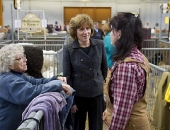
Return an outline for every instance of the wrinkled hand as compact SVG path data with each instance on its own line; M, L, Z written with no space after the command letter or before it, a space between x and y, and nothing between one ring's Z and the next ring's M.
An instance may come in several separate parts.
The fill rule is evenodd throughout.
M67 83L67 81L66 77L58 76L57 78L58 80L62 80L63 82Z
M105 120L106 120L106 118L107 108L103 113L102 119Z
M66 94L68 95L72 94L72 93L70 85L63 83L62 86L63 89Z
M71 108L71 113L76 113L77 109L78 111L77 105L73 105Z

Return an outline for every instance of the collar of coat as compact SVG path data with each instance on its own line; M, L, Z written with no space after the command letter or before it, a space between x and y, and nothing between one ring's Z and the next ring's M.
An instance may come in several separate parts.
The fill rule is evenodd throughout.
M91 46L96 46L98 44L99 40L94 39L90 39ZM78 40L76 40L78 39L74 40L72 48L80 48Z

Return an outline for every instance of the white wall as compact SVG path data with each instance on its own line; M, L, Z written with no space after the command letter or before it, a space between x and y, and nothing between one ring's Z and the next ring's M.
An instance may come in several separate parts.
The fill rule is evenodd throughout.
M139 12L141 17L142 22L144 27L151 28L155 27L155 23L159 23L160 26L160 19L162 19L162 29L169 26L164 24L165 15L166 16L170 16L169 13L167 14L160 15L160 9L159 5L160 5L159 0L127 0L93 0L87 1L89 0L83 0L87 2L83 2L79 0L67 0L67 2L63 0L40 0L42 1L36 0L22 0L21 6L21 10L30 10L30 12L35 13L38 17L43 18L43 10L45 13L45 19L46 17L48 23L53 25L55 21L59 21L58 22L63 28L63 8L66 7L111 7L112 9L112 16L118 12L126 12L126 11L130 12L132 11ZM18 18L17 17L17 12L13 7L13 0L3 0L4 10L3 14L4 18L4 25L10 25L12 24L11 20L13 21ZM26 15L28 11L21 12L20 10L18 17L21 18ZM165 0L161 3L166 3L170 1L166 0ZM13 15L11 15L11 6L12 4L12 9ZM161 27L159 26L155 28L159 29ZM146 24L149 23L149 25Z

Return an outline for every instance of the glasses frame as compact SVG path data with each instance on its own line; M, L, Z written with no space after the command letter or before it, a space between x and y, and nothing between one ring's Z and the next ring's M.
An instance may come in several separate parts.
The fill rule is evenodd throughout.
M22 61L20 60L26 59L26 55L25 54L22 56L19 57L21 58L16 58L14 61L18 60L16 61Z

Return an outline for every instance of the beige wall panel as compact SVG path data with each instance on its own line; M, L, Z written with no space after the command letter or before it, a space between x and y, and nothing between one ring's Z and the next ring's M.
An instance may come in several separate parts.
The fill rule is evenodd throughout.
M64 20L65 22L69 22L71 18L75 16L81 12L81 8L79 7L64 7Z
M102 25L101 22L102 20L106 20L106 21L110 20L111 16L111 7L64 7L64 23L66 26L69 22L71 18L80 13L84 13L89 15L93 20L95 23L95 21L99 22L99 27L103 26Z
M87 14L94 20L94 8L92 7L83 7L81 8L82 12L82 13Z
M107 20L110 19L111 17L111 8L109 7L100 7L102 8L98 7L96 8L95 9L95 20L99 22L100 22L103 20L109 21Z

